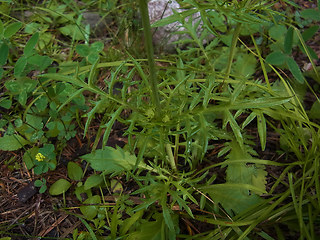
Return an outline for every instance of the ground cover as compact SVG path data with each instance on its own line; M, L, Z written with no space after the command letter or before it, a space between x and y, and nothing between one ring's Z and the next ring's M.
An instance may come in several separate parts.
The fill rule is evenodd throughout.
M320 3L308 1L208 1L178 1L184 9L151 25L155 29L179 21L184 30L172 33L190 37L179 38L176 52L168 53L159 48L154 55L146 1L57 1L1 1L0 44L1 85L0 114L0 148L1 152L0 193L0 236L4 239L29 239L34 238L57 239L315 239L320 235L319 134L319 39Z

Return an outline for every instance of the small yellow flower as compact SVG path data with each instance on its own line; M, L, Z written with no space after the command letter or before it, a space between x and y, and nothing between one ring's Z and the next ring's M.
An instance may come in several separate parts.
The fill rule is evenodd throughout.
M37 153L35 157L37 161L41 162L42 161L46 158L45 157L43 154L39 153Z

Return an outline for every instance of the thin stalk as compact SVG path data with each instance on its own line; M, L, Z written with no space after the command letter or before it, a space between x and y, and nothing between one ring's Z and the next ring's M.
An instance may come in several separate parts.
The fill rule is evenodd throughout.
M161 111L160 104L159 92L157 82L156 71L154 57L154 53L152 41L152 37L150 25L149 15L148 11L147 0L139 0L139 4L142 20L144 35L146 51L147 51L148 64L149 66L150 76L149 81L152 92L152 97L153 103L156 109L155 110L155 116L159 116Z

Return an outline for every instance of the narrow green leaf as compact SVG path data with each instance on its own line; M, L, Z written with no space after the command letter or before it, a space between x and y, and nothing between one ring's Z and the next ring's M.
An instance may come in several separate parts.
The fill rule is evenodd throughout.
M232 115L229 111L226 111L226 116L230 125L237 140L240 146L243 147L243 137L241 132L241 128L240 127Z
M262 112L259 112L257 115L257 126L260 140L261 146L262 151L264 151L266 146L266 121L264 116Z
M39 32L36 32L28 41L25 46L24 51L24 55L27 57L33 55L35 51L35 48L39 38Z
M303 75L298 65L294 60L294 59L291 58L287 58L287 62L286 60L289 69L291 73L292 73L294 77L299 83L303 84L305 80Z
M169 230L173 232L174 230L174 226L171 216L170 211L166 205L164 203L162 206L162 209L164 220L166 224L169 229Z
M255 119L256 115L255 111L254 113L253 111L246 119L242 124L241 128L243 129Z
M9 48L7 44L3 43L2 42L0 49L0 66L1 66L6 64L9 53Z
M77 164L73 162L69 162L67 167L68 173L68 177L72 180L79 181L81 180L83 175L83 171L81 167Z
M116 120L122 112L124 108L123 106L120 106L117 110L116 112L112 113L111 119L107 122L107 124L102 127L106 127L103 137L102 143L104 147L105 146L107 145L107 142L113 126Z
M88 230L91 238L93 240L98 240L93 230L89 224L83 219L81 217L77 216L77 218L81 219L80 220Z
M21 27L22 27L22 23L20 22L17 22L13 23L7 26L4 30L4 38L8 38L7 39L11 37L17 32L18 32Z
M281 52L274 52L270 53L265 59L267 63L274 65L281 65L285 63L287 58L287 55Z
M2 39L4 32L4 26L2 21L0 19L0 39Z
M29 141L28 141L19 135L15 134L13 135L6 135L2 137L0 137L0 150L5 151L13 151L17 150L21 148L25 145L29 143Z
M64 193L71 187L71 183L65 179L61 179L57 180L54 184L52 184L49 190L50 195L59 195Z
M287 54L291 54L292 50L293 42L293 28L291 27L290 26L286 34L284 44L284 52Z

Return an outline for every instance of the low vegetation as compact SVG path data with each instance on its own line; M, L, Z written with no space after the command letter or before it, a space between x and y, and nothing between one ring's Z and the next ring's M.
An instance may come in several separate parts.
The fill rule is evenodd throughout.
M320 185L319 181L320 151L320 116L318 54L308 43L319 38L320 1L312 8L306 9L290 0L276 2L251 0L237 1L215 0L203 1L190 0L178 1L184 10L154 23L150 28L146 0L134 1L109 0L89 1L48 0L44 1L8 1L1 1L0 42L1 89L0 110L0 136L1 163L13 173L17 171L28 173L29 178L22 182L31 181L43 198L58 199L58 203L53 205L54 211L60 211L81 221L64 239L257 239L315 239L320 233ZM184 29L171 34L187 35L175 43L177 50L173 53L166 53L158 49L154 55L151 30L178 21ZM0 239L22 239L17 231L24 223L24 218L14 220L13 225L0 215ZM99 21L96 28L85 19L89 12L98 13ZM25 238L38 237L30 232Z

